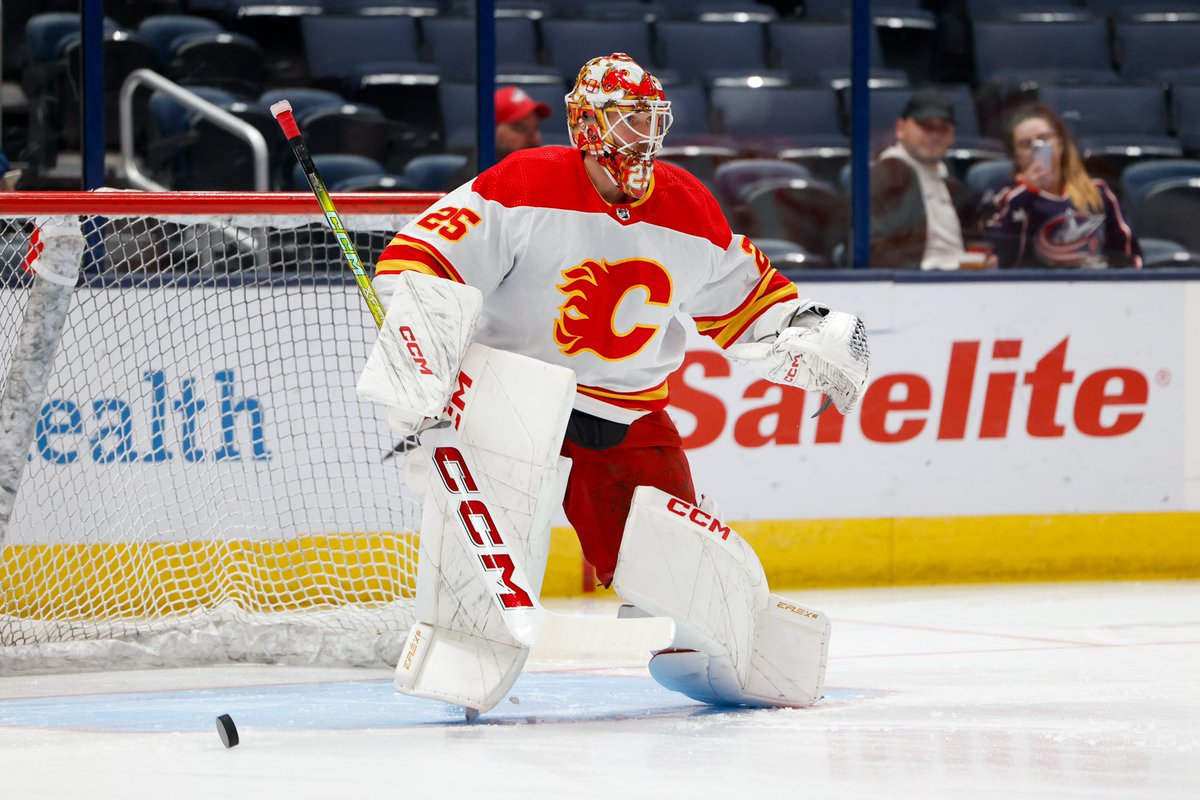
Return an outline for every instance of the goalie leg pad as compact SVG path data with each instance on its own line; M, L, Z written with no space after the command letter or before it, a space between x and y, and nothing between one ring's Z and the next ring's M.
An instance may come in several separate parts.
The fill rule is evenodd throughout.
M396 669L394 684L397 691L408 695L437 700L479 711L487 711L500 702L518 677L530 650L517 641L499 642L468 633L417 622L410 631Z
M717 518L692 505L651 487L638 487L627 524L613 584L619 594L645 612L674 619L677 631L671 649L654 654L649 666L651 675L664 686L706 703L762 707L810 705L819 699L823 685L830 626L827 616L769 592L761 564L749 545Z
M427 430L421 437L421 455L428 460L418 568L416 614L418 619L395 671L397 691L486 711L502 698L518 676L546 614L537 601L547 559L551 513L561 501L571 463L557 454L574 391L573 373L567 370L473 344L462 368L460 390L450 402L459 412L453 416L458 431L448 427Z

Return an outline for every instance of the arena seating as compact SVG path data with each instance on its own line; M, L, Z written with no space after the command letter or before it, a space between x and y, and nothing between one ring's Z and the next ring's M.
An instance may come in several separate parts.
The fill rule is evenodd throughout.
M1166 164L1200 156L1200 67L1193 53L1200 34L1200 0L881 0L873 4L870 45L873 151L889 142L896 115L912 89L934 83L951 95L959 116L951 167L982 199L1009 170L999 136L1008 113L1023 102L1040 98L1064 116L1092 171L1119 187L1137 225L1144 165ZM123 77L137 67L153 69L269 133L268 104L284 96L292 102L314 154L370 157L383 170L346 178L352 185L401 189L419 184L405 170L423 156L470 151L475 139L473 0L300 0L286 4L247 0L130 0L110 5L105 31L107 145L116 148L116 99ZM850 3L833 0L497 0L497 81L517 85L557 110L541 125L545 144L567 143L560 101L584 60L602 52L627 51L661 75L675 104L675 123L662 157L693 171L713 187L721 165L743 158L768 158L808 169L807 182L844 200L841 176L849 153ZM24 102L5 110L5 153L25 170L28 189L55 185L56 154L79 149L78 86L70 77L79 60L79 17L73 0L15 0L4 5L5 78ZM176 188L246 188L246 147L205 121L147 91L136 101L138 153L153 173ZM835 248L773 232L798 264L831 264ZM1164 263L1178 263L1173 254L1193 249L1189 240L1168 230L1153 238ZM272 152L272 176L278 189L292 184L287 151ZM1163 193L1187 207L1190 186ZM774 187L777 203L792 189Z

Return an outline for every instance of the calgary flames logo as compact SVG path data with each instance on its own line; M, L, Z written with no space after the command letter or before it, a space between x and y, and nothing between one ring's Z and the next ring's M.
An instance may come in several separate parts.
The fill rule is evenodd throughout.
M673 293L670 275L662 265L645 259L628 259L613 263L589 260L563 271L565 282L556 286L567 298L559 308L559 317L555 323L554 336L561 352L572 357L588 350L605 360L616 361L632 357L642 350L657 333L659 325L636 324L625 332L617 332L615 317L627 294L636 289L643 289L647 294L646 305L668 306Z

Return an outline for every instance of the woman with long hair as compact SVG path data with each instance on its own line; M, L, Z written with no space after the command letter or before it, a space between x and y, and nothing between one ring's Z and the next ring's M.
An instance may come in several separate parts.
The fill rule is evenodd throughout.
M1059 115L1046 104L1034 103L1016 110L1005 132L1005 142L1013 164L1015 184L997 194L995 213L986 219L982 236L993 246L1000 267L1141 267L1140 253L1135 236L1123 217L1117 200L1104 181L1089 177L1076 147Z

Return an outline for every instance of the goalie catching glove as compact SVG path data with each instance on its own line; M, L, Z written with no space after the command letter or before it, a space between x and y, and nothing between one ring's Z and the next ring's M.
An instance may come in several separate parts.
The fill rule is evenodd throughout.
M869 372L869 349L864 323L856 315L832 310L822 304L807 300L801 301L795 313L788 317L777 334L756 342L735 344L726 349L727 357L771 382L822 392L830 398L840 413L847 414L854 409L866 385Z

